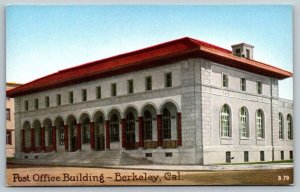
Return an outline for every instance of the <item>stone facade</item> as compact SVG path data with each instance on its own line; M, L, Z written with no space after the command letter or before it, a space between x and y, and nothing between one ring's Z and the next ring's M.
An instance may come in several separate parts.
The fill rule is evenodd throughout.
M88 81L21 95L15 97L16 159L30 159L38 162L43 160L54 161L61 159L61 163L73 157L75 163L78 156L70 155L78 152L87 158L96 153L100 155L92 157L101 163L101 153L109 157L111 152L111 158L117 157L116 152L124 153L128 156L138 159L144 159L160 164L211 164L285 160L293 158L293 102L278 98L278 79L225 65L194 55L174 60L165 60L164 64L144 69L134 70L109 77L94 79ZM147 91L147 77L151 77L151 89ZM52 154L51 158L47 158L47 154ZM279 123L279 113L282 118Z

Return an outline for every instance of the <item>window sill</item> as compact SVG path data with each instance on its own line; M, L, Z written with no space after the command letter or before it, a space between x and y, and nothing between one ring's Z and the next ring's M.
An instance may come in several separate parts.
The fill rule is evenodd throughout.
M232 145L233 143L233 139L230 137L221 137L220 140L220 144L223 145Z
M220 139L228 140L232 140L232 137L220 137Z
M240 140L250 140L250 138L246 137L241 137Z

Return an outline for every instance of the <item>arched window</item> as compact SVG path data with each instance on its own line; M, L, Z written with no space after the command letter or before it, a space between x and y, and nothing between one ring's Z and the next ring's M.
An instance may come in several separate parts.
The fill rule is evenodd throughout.
M31 127L29 123L29 122L26 121L23 125L24 133L24 140L25 138L24 142L25 146L24 147L28 149L31 147ZM23 142L22 140L21 142Z
M34 136L35 142L34 140L35 147L37 147L41 146L42 141L41 138L41 125L39 121L35 121L33 124L34 130Z
M111 142L118 142L119 140L119 119L117 115L116 114L112 115L112 116L110 120L110 130L111 130L110 134L110 138Z
M240 133L241 138L249 138L249 133L248 118L248 113L246 108L244 107L243 106L240 110Z
M102 124L104 121L102 116L100 116L100 117L96 119L97 124Z
M103 126L104 120L102 116L100 116L100 117L96 119L96 131L97 135L104 135L104 130Z
M293 120L291 115L289 114L288 113L287 119L288 137L289 140L293 140Z
M260 108L256 113L256 126L257 134L257 138L264 138L264 117L263 112Z
M279 114L279 139L284 139L284 123L283 116L280 112Z
M70 127L72 131L71 130L72 134L71 133L72 137L77 137L77 127L76 126L77 124L75 119L71 121Z
M144 113L144 140L152 140L152 116L151 111L150 113L147 109Z
M87 117L83 122L82 126L83 130L83 143L85 144L90 142L90 130L89 125L90 121Z
M131 133L135 133L135 119L133 113L129 112L126 116L126 132L129 133L129 132Z
M166 107L163 111L162 119L162 123L163 139L171 139L171 115L168 109Z
M221 136L224 137L231 137L230 128L230 110L228 106L229 105L224 105L221 110Z
M126 140L125 138L126 148L129 149L134 149L135 147L135 142L136 144L135 137L135 117L133 113L132 112L128 112L126 116Z

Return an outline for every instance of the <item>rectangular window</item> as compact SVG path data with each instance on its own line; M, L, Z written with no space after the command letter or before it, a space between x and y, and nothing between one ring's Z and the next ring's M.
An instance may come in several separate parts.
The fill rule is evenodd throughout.
M133 80L128 80L127 83L128 90L128 94L130 94L134 92L134 87Z
M24 107L25 111L28 111L29 107L28 106L28 101L27 99L24 103Z
M145 157L152 157L152 153L147 153L146 152Z
M153 77L149 76L145 78L145 86L147 91L150 90L152 90L152 78Z
M240 88L242 91L246 91L246 79L245 78L241 78L240 81L241 81L240 84Z
M69 93L69 104L72 104L74 102L74 98L73 93L71 90Z
M226 74L222 74L222 86L224 87L228 87L229 82L228 75Z
M231 163L231 152L227 151L226 154L226 163Z
M248 151L244 151L244 162L249 162L249 152Z
M57 104L57 106L60 106L61 104L61 94L57 94L56 98Z
M6 120L10 121L11 119L10 108L6 108Z
M45 106L47 109L50 105L50 101L49 96L46 96L45 99Z
M281 160L284 160L284 151L279 152L281 153Z
M101 99L101 86L97 86L96 89L96 99Z
M166 73L165 76L165 87L172 87L172 73Z
M265 161L264 151L260 151L260 161Z
M165 157L172 157L172 152L166 152L165 155Z
M259 81L257 81L257 92L258 94L262 94L262 83Z
M6 134L6 144L8 145L12 145L12 131L7 131Z
M240 53L240 49L236 49L236 53L239 54Z
M34 102L35 109L38 109L39 108L39 104L38 99L35 99Z
M86 89L82 89L82 101L87 101L87 90Z
M114 84L111 84L111 96L116 96L117 94L116 83L112 83Z
M293 151L291 151L289 152L290 156L290 160L294 159L293 158Z

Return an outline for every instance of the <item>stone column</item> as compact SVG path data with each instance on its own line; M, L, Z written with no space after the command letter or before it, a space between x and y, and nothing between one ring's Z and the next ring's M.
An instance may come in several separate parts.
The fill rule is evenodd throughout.
M56 151L57 149L56 135L56 128L54 125L52 129L52 135L53 133L52 138L53 139L52 142L53 146L53 150Z
M181 114L179 111L177 114L177 131L178 137L177 135L178 142L178 146L181 146L182 144L182 135L181 120Z
M94 122L90 122L90 139L91 149L94 150L95 148L95 123Z
M41 150L44 151L45 151L45 127L42 127L41 130Z
M21 143L22 141L21 146L22 152L25 152L25 129L22 129L21 132Z
M144 126L143 117L139 117L138 119L139 127L139 147L144 147Z
M81 150L81 124L77 124L77 150Z
M122 148L126 148L126 120L125 119L121 119L121 134L122 132L121 136L122 134L121 140L122 138Z
M157 146L160 147L162 146L162 115L158 114L157 117Z
M31 151L35 151L35 143L34 132L34 128L31 128Z
M64 140L65 150L68 151L68 125L64 125Z
M106 130L106 149L110 149L110 124L109 120L106 120L106 125L105 123L106 128L105 126Z

